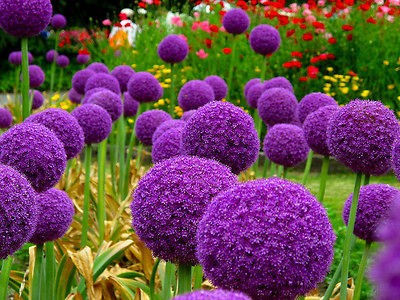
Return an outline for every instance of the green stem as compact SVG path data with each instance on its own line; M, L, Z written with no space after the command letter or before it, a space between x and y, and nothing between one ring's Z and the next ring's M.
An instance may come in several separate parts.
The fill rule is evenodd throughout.
M90 174L92 155L92 145L88 144L85 149L85 173L84 196L83 213L82 224L81 248L83 248L87 245L88 237L88 226L89 218L90 196Z
M171 116L174 116L174 112L176 103L175 84L175 64L171 64L171 86L170 95L169 112Z
M311 149L308 154L308 155L305 168L304 171L302 180L302 184L305 185L307 181L310 171L312 163L313 156L313 152Z
M0 279L0 299L3 300L7 299L7 293L9 278L12 264L13 258L12 256L8 256L3 262L1 270Z
M343 264L341 277L340 300L346 300L347 296L347 285L349 266L350 256L350 252L351 241L353 233L356 216L357 207L358 203L359 193L361 185L362 173L357 173L352 200L349 217L344 247L343 256Z
M44 299L49 300L53 300L55 295L55 286L54 282L55 278L55 265L56 261L55 260L54 247L54 243L55 242L51 241L45 243L46 254L45 259L45 268L46 266L45 273L45 279L46 277L45 284L46 298Z
M51 69L50 88L50 100L51 102L52 101L51 98L53 93L54 87L55 72L56 68L56 59L54 59L52 63ZM57 51L58 43L58 34L55 34L55 41L54 50ZM52 104L50 101L50 104L50 105Z
M285 179L287 178L288 168L287 167L283 167L283 168L282 172L278 172L281 173L282 173L282 178ZM281 165L280 168L282 167Z
M326 183L328 175L329 165L330 163L329 156L324 156L321 169L320 179L320 183L318 196L318 200L321 202L323 202L324 197L326 188Z
M119 169L119 176L118 187L119 193L121 197L121 201L124 199L122 190L123 190L123 180L125 177L124 173L125 169L125 139L126 135L125 120L123 114L118 120L117 143L118 147Z
M191 281L192 283L191 276L191 266L189 265L183 264L179 264L178 267L178 271L177 294L183 294L191 291Z
M262 178L266 178L268 173L268 169L271 167L272 169L272 164L270 160L265 156L264 161L263 171Z
M368 185L370 181L370 174L364 174L365 178L364 176L364 181L363 185Z
M106 218L105 201L105 181L106 173L105 169L107 149L107 138L99 144L98 151L98 193L97 210L97 214L99 233L99 244L104 240L105 232L105 222Z
M270 177L274 177L272 176L276 175L276 164L272 162L271 161L270 168Z
M43 244L38 244L40 245L36 245L36 249L35 260L33 277L32 281L32 285L30 286L31 300L41 300L41 290L42 282L41 284L42 274L43 250Z
M361 262L359 266L359 268L358 273L356 278L356 282L353 299L355 300L359 300L361 295L362 285L363 280L365 271L367 266L367 263L369 255L372 242L366 240L365 244L364 251Z
M142 153L143 145L144 144L140 143L137 148L136 164L136 168L139 170L140 166L141 158Z
M149 293L150 300L154 300L155 298L155 280L157 272L158 267L161 259L157 258L153 266L153 267L149 283L150 295Z
M260 79L262 83L265 79L266 81L266 71L267 61L267 57L264 55L263 54L262 64L260 78Z
M196 290L200 290L203 282L203 271L201 266L199 265L197 265L193 267L193 271L194 285L193 289Z
M59 79L58 84L58 91L62 90L61 89L64 75L64 68L62 67L60 71Z
M75 158L68 160L67 163L65 173L65 188L63 188L67 191L69 188L69 183L68 185L69 179L69 175L72 165L74 162Z
M233 35L233 37L231 45L232 45L231 58L228 74L228 83L227 81L228 88L228 92L229 98L226 100L233 102L232 96L233 98L233 93L234 89L232 85L233 73L235 64L237 64L236 57L236 51L237 39L237 35Z
M21 79L20 77L21 71L21 67L19 66L17 66L15 70L15 75L14 94L15 115L17 120L17 123L20 123L22 120L21 100L18 93L19 87L19 83Z
M31 106L29 96L29 81L28 60L28 38L23 38L21 39L22 61L22 81L21 85L22 101L22 119L24 120L30 115L31 111Z
M171 299L171 288L173 280L173 278L175 275L175 267L172 263L168 262L166 262L164 278L162 288L162 297L160 297L164 300L168 300Z
M118 152L115 146L115 141L117 133L118 128L115 127L117 127L117 123L113 123L112 130L111 134L108 137L108 142L110 146L110 166L112 186L112 191L114 196L118 195L117 194L117 190L116 185L117 187L116 171L115 167L118 159Z

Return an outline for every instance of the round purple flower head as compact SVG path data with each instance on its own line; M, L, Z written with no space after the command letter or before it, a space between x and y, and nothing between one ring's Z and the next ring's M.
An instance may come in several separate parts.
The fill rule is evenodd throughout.
M55 29L61 29L67 26L67 21L64 15L60 14L54 14L51 19L51 23L50 21L51 26Z
M109 74L102 73L98 73L89 77L86 82L85 88L85 92L87 92L92 89L101 87L109 90L117 94L121 92L118 80L113 76Z
M26 178L11 167L0 164L0 246L0 259L4 259L9 255L11 255L27 242L34 232L37 223L38 211L36 200L36 193Z
M80 70L75 73L72 78L72 88L73 88L80 94L85 94L85 86L88 79L92 76L96 74L95 72L89 69L82 69L84 70Z
M400 198L400 191L386 184L372 184L361 187L359 196L359 200L357 208L356 219L354 227L354 234L361 239L371 242L379 241L379 238L376 234L377 229L383 220L387 217L389 209L394 199ZM347 226L353 194L351 194L344 204L343 213L343 220Z
M215 97L213 89L209 84L201 80L190 80L183 85L179 92L178 97L178 102L180 107L185 111L196 109L210 102L215 100Z
M38 109L39 108L43 105L44 101L44 97L42 93L41 92L37 90L31 90L30 92L30 96L32 96L32 91L33 91L32 106L32 110Z
M393 171L399 181L400 181L400 139L398 139L394 142L393 146L392 155L392 163L391 163Z
M163 39L158 46L157 51L159 57L164 61L168 63L173 64L178 63L184 60L187 56L189 52L189 47L186 41L185 42L182 38L175 34L170 34Z
M257 159L260 147L260 143L256 129L252 117L245 112L240 108L228 102L222 102L214 101L196 110L198 111L187 121L184 127L182 135L182 141L183 153L190 155L194 155L214 159L230 167L233 173L238 174L251 166Z
M71 88L68 93L68 97L70 101L76 104L80 104L82 100L83 95L79 93L73 88Z
M59 108L49 108L41 112L34 114L28 117L24 122L30 122L39 124L43 125L54 132L57 137L63 144L67 159L70 159L78 155L82 150L84 146L84 135L83 131L81 127L77 121L71 114L64 110Z
M183 112L182 117L181 115L181 120L184 121L190 120L188 119L198 110L190 110L188 111Z
M66 154L62 143L51 130L42 125L28 122L25 122L14 126L0 136L0 163L8 165L12 167L24 175L30 182L33 188L38 192L42 192L47 190L54 186L60 179L66 167Z
M52 15L52 6L50 0L2 0L0 3L0 27L9 34L20 38L38 35L43 30L44 30L49 23Z
M261 83L261 79L259 78L254 78L252 79L251 79L245 84L243 92L244 92L245 99L246 97L247 99L247 95L250 88L254 85L258 83Z
M84 133L85 144L92 144L99 143L108 137L111 131L112 127L112 121L110 116L108 112L103 108L97 105L93 104L85 104L74 109L70 114L75 117L82 128Z
M250 107L255 108L255 110L258 106L258 100L264 91L265 91L264 86L262 83L255 83L248 89L247 93L246 100Z
M175 128L180 128L184 126L185 125L185 121L172 119L173 120L169 120L162 123L157 127L152 137L152 143L154 144L157 139L167 131L170 129Z
M216 75L212 75L205 78L204 81L211 86L214 92L214 97L216 101L220 101L227 96L228 88L227 84L224 79Z
M135 73L135 72L130 66L126 65L121 65L114 68L111 73L118 81L120 86L121 93L123 93L127 91L127 85L130 79Z
M85 93L83 98L81 102L82 103L86 103L87 99L88 99L93 95L99 92L107 90L108 89L104 88L100 87L101 88L95 88L90 90Z
M139 237L153 252L155 256L174 263L195 265L199 262L196 257L196 233L197 225L210 202L216 195L237 183L237 178L224 166L213 160L196 157L184 156L177 156L158 163L141 178L135 191L131 205L132 217L132 225Z
M29 241L35 244L42 244L46 242L55 240L61 237L65 234L72 222L74 214L74 204L66 192L53 188L45 192L38 194L36 198L39 212L39 217L35 232Z
M169 114L164 111L155 109L146 111L140 115L137 119L135 126L135 132L138 139L145 145L152 145L152 137L158 126L163 122L171 120L173 118Z
M204 290L200 290L185 294L174 297L173 300L251 300L251 298L250 298L244 294L239 292L223 290L222 289L218 289L216 290L212 290L208 291Z
M223 18L222 23L225 29L228 33L235 34L240 34L246 31L249 27L250 23L250 19L245 11L239 8L235 8L237 9L232 9L227 12L226 13Z
M281 41L280 35L277 29L270 25L262 24L254 27L250 34L249 39L250 45L253 50L257 53L264 55L272 54L279 48Z
M90 54L79 54L76 56L76 60L78 64L83 64L81 65L88 63L88 61L89 61L91 57Z
M177 128L172 128L163 133L162 135L153 142L152 153L152 159L153 163L157 163L163 160L182 154L181 147L182 127L175 127Z
M11 113L8 109L4 108L0 108L0 128L7 128L11 126L13 119L13 117Z
M283 88L289 90L290 92L294 93L294 89L290 81L284 77L280 76L278 76L270 79L263 83L264 85L265 90L272 88Z
M303 129L295 125L289 124L277 124L270 129L264 139L263 148L265 154L268 159L277 164L283 165L285 167L292 167L306 160L309 151L309 147L304 136Z
M124 95L123 109L123 113L125 117L131 117L136 115L138 111L140 103L131 97L128 92L125 92Z
M98 105L105 109L110 115L111 118L113 122L117 120L122 114L123 107L122 103L121 98L118 94L112 92L112 91L104 89L103 91L100 91L84 99L82 103L85 104L89 104L89 103Z
M37 65L31 65L28 67L29 77L29 84L30 88L36 88L42 85L45 80L45 74L41 68Z
M393 112L378 101L360 100L354 100L342 107L334 114L328 124L327 135L327 144L333 156L355 172L359 172L372 175L381 175L387 172L391 166L391 158L392 146L396 138L400 137L400 127L396 118Z
M198 226L197 235L197 256L206 276L215 285L225 289L233 289L245 292L254 299L293 299L298 295L305 294L316 286L326 275L333 257L335 236L326 212L324 208L308 190L299 184L275 177L251 181L235 186L228 190L217 195L209 205Z
M311 149L315 152L322 155L327 156L331 156L327 143L327 129L330 118L334 115L339 108L339 105L327 105L329 106L324 106L309 114L304 121L303 126L304 134L308 144Z
M70 61L68 57L65 55L59 55L56 59L56 63L59 67L64 68L65 68L69 65Z
M107 66L103 63L98 62L94 62L89 65L88 65L86 69L88 69L96 73L109 73L109 70Z
M261 95L258 100L258 112L260 117L264 123L270 126L281 123L289 123L295 118L298 108L298 103L296 98L294 94L286 89L282 88L270 88Z
M132 76L127 85L128 91L131 97L135 99L141 103L148 102L152 102L156 101L162 97L163 93L163 89L157 79L151 73L147 72L137 72Z
M47 62L52 62L56 60L58 56L58 52L56 50L52 49L53 50L49 50L46 54L45 57Z
M14 51L10 53L8 59L9 62L14 65L21 65L22 63L22 52L20 51ZM28 54L28 63L30 64L32 63L34 59L32 54L29 51Z
M299 118L302 123L303 123L307 116L321 107L329 105L337 105L337 102L331 97L323 93L318 92L314 92L314 93L307 94L307 95L303 97L299 103L299 108L298 106L299 114Z

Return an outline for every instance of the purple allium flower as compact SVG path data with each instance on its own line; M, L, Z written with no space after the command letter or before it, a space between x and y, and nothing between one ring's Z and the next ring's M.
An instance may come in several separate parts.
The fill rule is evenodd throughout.
M109 73L109 70L107 66L103 63L98 62L94 62L89 65L88 65L86 69L88 69L96 73Z
M78 104L80 104L82 100L83 96L83 95L79 93L73 88L71 88L68 93L68 97L71 102Z
M394 173L399 181L400 181L400 139L398 139L393 143L392 158L391 165Z
M171 120L173 118L169 114L164 111L155 109L153 110L149 110L145 112L138 116L135 126L135 132L138 139L145 145L152 145L152 137L158 126L163 122Z
M196 232L197 226L207 206L217 194L237 184L237 178L231 173L227 167L213 160L196 157L184 156L178 156L163 161L157 164L141 178L134 193L131 208L133 221L132 225L140 239L153 251L154 255L168 261L176 263L194 265L198 263L195 253L196 247Z
M339 108L339 105L327 105L329 106L324 106L309 114L304 121L303 126L304 134L308 144L311 149L315 152L322 155L327 156L331 156L327 143L327 130L328 124L330 119Z
M371 242L378 241L380 240L376 233L377 230L382 221L388 216L390 206L394 200L400 198L400 191L390 185L384 184L372 184L361 187L359 197L354 228L354 234L361 239ZM353 196L353 194L351 194L344 204L343 212L342 216L345 224L347 225Z
M185 111L196 109L210 102L215 100L215 97L213 89L209 84L201 80L190 80L183 85L178 94L178 102L180 107Z
M250 107L255 108L255 110L258 106L258 100L264 91L265 91L264 86L262 83L255 83L248 89L247 93L246 100Z
M58 52L56 50L52 49L53 50L49 50L46 54L45 57L47 62L52 62L56 60L58 56Z
M44 30L49 23L52 15L52 6L50 0L2 0L0 3L0 27L9 34L20 38L38 35L43 30Z
M67 21L64 15L60 14L54 14L51 19L50 23L53 28L56 29L61 29L67 26Z
M101 73L96 73L88 78L86 82L85 88L85 92L87 92L92 89L101 87L109 90L117 94L121 92L118 80L113 76L109 74Z
M250 23L250 19L245 11L239 8L229 10L223 17L222 23L225 29L228 33L235 34L240 34L246 31L249 27Z
M163 134L170 129L175 128L180 128L184 126L185 125L185 121L173 119L171 120L169 120L162 123L157 127L152 137L152 143L154 144L157 139Z
M289 123L295 118L298 108L298 103L296 98L294 94L288 90L284 88L271 88L264 91L262 95L258 98L258 112L260 117L264 123L270 126L281 123Z
M30 182L33 188L38 192L42 192L47 190L54 186L60 179L66 167L66 154L62 143L52 131L44 126L39 124L25 122L14 126L0 136L0 163L8 165L12 167L24 175Z
M246 97L247 99L247 95L250 88L254 85L258 83L261 83L261 79L259 78L253 78L251 79L245 84L243 92L244 92L245 99Z
M92 144L99 143L108 137L111 131L112 127L112 121L110 116L108 112L103 108L97 105L93 104L85 104L74 109L70 114L75 117L82 128L84 133L85 144Z
M151 156L152 154L152 159L153 163L158 163L163 160L182 154L181 147L181 143L182 131L183 127L175 127L177 128L172 128L166 131L153 142L152 151Z
M59 55L56 59L56 63L58 66L62 68L66 68L70 63L70 62L69 58L65 55Z
M13 119L13 117L11 113L8 109L4 108L0 108L0 128L7 128L11 126Z
M39 108L43 105L44 101L44 97L43 95L40 91L36 90L30 90L30 97L32 97L32 110L38 109ZM33 98L32 95L32 91L33 93Z
M275 52L279 48L281 41L280 35L277 29L270 25L262 24L254 27L250 34L249 39L250 45L253 50L257 53L264 55L271 54Z
M39 65L31 65L28 67L29 77L29 84L30 88L36 88L42 85L45 80L45 74Z
M39 124L43 125L54 132L57 137L63 144L67 159L70 159L78 155L82 150L84 146L84 134L82 129L77 120L71 114L64 110L59 108L48 108L48 109L30 116L24 122L30 122Z
M190 120L188 119L198 110L190 110L188 111L183 112L182 117L181 115L181 120L184 121Z
M151 73L147 72L137 72L132 76L127 85L128 91L131 97L142 103L145 102L152 102L156 101L162 97L163 93L163 89L157 79Z
M333 257L335 236L326 212L324 208L306 188L299 184L275 177L273 178L256 180L237 185L224 192L219 193L208 206L198 226L197 234L197 256L207 278L216 286L226 289L233 289L245 292L254 299L293 299L298 295L305 294L316 286L326 275Z
M213 101L197 110L191 118L185 124L182 135L182 141L183 153L190 155L194 155L214 159L230 167L233 173L237 174L251 166L257 159L260 147L260 143L256 129L252 117L240 108L230 103L226 102Z
M128 92L125 92L124 95L123 109L123 113L125 117L131 117L136 115L138 111L140 103L131 97Z
M98 92L104 91L109 89L104 88L100 87L99 88L95 88L90 90L85 93L83 98L82 99L81 103L85 103L90 97Z
M36 193L26 178L11 167L0 164L0 246L0 259L4 259L9 255L11 255L27 242L34 232L37 223L38 211L36 200Z
M22 63L22 52L20 51L14 51L10 53L8 59L9 62L14 65L21 65ZM28 64L30 64L32 63L34 59L32 54L29 51L28 54Z
M270 79L263 83L264 85L265 90L272 88L283 88L288 90L293 93L294 93L294 89L292 84L291 83L287 78L280 76L278 76Z
M76 60L78 64L83 64L81 65L88 63L88 61L89 61L91 57L90 54L79 54L76 56Z
M302 123L303 123L307 116L321 107L329 105L338 105L334 98L331 97L326 94L318 92L314 92L314 93L307 94L307 95L303 97L299 103L299 108L298 106L299 114L299 118Z
M82 104L94 104L98 105L102 107L109 113L111 118L113 122L117 120L122 114L123 106L121 98L119 95L109 90L104 89L104 90L98 92L88 97L83 100Z
M400 135L400 127L396 118L393 112L378 101L360 100L356 99L341 107L332 117L328 124L327 135L327 144L333 156L355 172L359 172L372 175L381 175L387 172L391 166L391 155L393 143Z
M227 84L224 79L216 75L212 75L205 78L204 81L211 86L214 92L214 97L216 101L220 101L227 96L228 88Z
M121 65L114 68L111 73L118 81L120 86L121 93L123 93L127 91L127 85L130 79L135 73L135 72L130 66L126 65Z
M85 94L85 86L88 79L92 76L96 74L95 72L89 69L84 69L76 72L73 76L71 82L72 80L72 88L73 88L80 94Z
M309 150L310 150L304 135L303 129L295 125L289 124L277 124L270 128L264 139L263 148L265 154L268 159L277 164L283 165L285 167L292 167L306 160Z
M248 296L242 293L233 291L229 291L220 289L215 289L217 290L209 290L211 291L201 290L195 291L185 294L174 297L173 300L252 300Z
M175 34L170 34L163 39L158 46L157 51L159 57L164 61L168 63L173 64L178 63L184 60L187 56L189 52L189 47L186 41L185 42L182 38Z

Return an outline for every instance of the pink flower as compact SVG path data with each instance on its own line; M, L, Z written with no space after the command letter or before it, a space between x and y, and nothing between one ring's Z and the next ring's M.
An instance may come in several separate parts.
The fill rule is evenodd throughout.
M207 21L199 22L201 21L195 21L194 23L193 21L192 28L190 28L194 31L198 29L200 29L208 33L211 33L209 22Z
M178 34L179 38L180 38L186 42L188 45L188 38L183 34Z
M183 27L183 22L180 17L181 16L175 16L177 15L173 16L172 16L170 21L172 25L174 25L178 27Z
M102 21L102 24L105 26L110 26L112 24L110 20L108 19L106 19Z
M200 13L198 12L194 12L193 14L196 20L199 20L200 16Z
M204 59L208 57L208 53L207 53L202 49L200 49L200 50L196 52L196 54L200 59Z
M390 8L386 6L382 6L379 8L380 10L383 14L387 14L390 10Z

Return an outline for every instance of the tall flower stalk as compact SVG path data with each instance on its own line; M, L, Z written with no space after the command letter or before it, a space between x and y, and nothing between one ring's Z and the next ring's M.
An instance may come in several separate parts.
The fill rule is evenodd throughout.
M28 61L28 38L22 38L21 40L22 62L21 68L22 72L21 95L22 93L22 119L24 120L30 115L31 111L31 101L29 95L29 82Z

